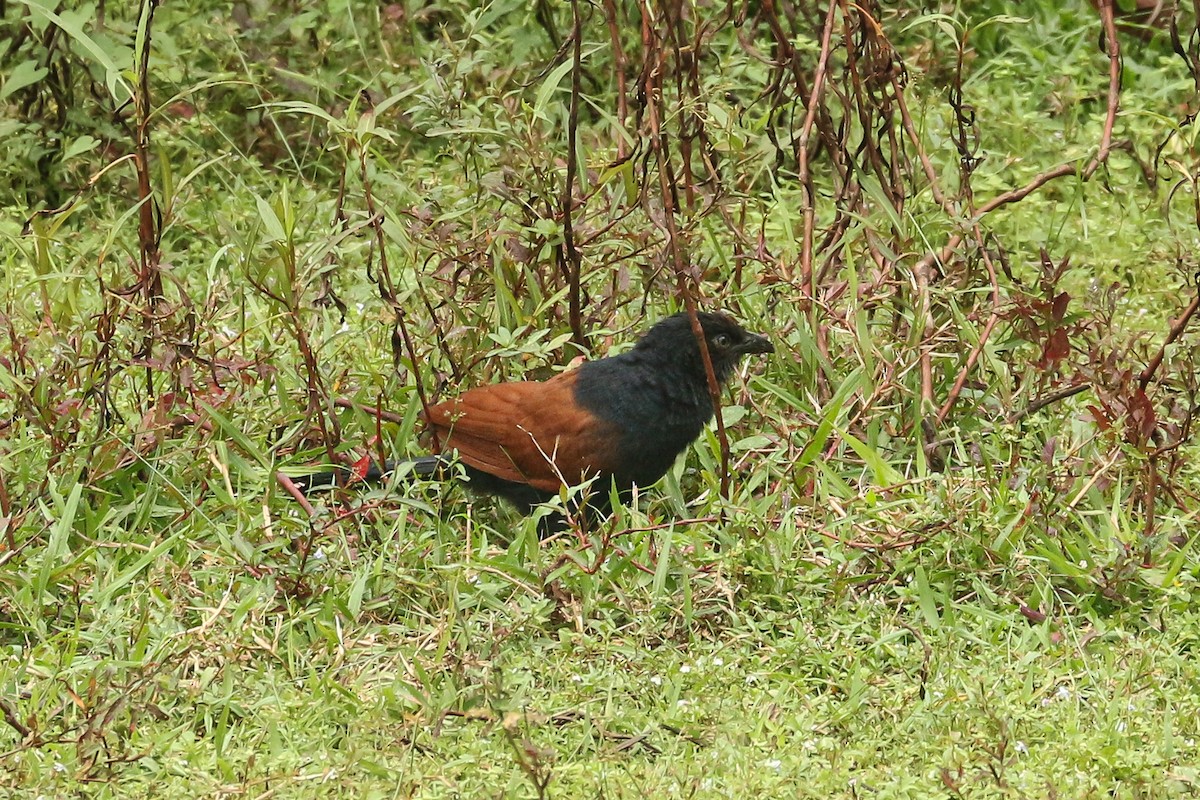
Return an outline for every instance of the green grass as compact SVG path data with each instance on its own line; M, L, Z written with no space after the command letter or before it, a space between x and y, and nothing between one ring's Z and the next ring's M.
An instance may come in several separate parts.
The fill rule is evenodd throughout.
M343 540L319 560L346 565L325 573L321 595L301 605L281 598L278 580L234 572L221 586L214 568L202 573L160 563L139 573L136 590L7 665L32 695L21 706L54 726L98 728L92 741L29 748L8 760L21 779L51 797L77 791L81 772L93 778L87 793L97 796L214 796L222 792L292 796L526 796L533 793L525 768L549 777L553 796L742 796L749 790L773 795L914 797L951 791L976 796L1191 796L1196 781L1197 669L1190 652L1200 631L1185 585L1170 591L1169 622L1123 614L1067 615L1032 624L1010 604L968 595L947 606L926 607L914 586L884 591L839 586L839 566L815 562L793 571L797 582L779 602L762 604L712 557L714 571L692 579L698 619L684 625L670 598L627 586L622 596L558 605L481 560L462 555L421 572L398 569L407 547L394 538L357 552Z
M863 200L852 208L814 303L799 282L803 193L790 145L806 108L788 84L771 114L771 33L763 19L713 25L699 60L702 102L667 93L665 124L675 149L690 103L702 108L725 188L717 214L708 183L678 221L701 295L772 338L777 354L747 365L726 397L733 481L722 499L717 435L706 432L669 476L601 530L538 543L535 523L453 486L396 484L344 498L319 498L311 518L275 481L275 470L326 460L325 431L340 455L420 453L417 381L435 398L496 380L546 376L574 357L558 256L570 81L535 3L330 4L232 14L200 0L163 4L152 41L152 184L160 213L165 295L153 313L137 287L138 221L129 147L135 10L66 9L54 52L37 49L53 26L30 4L9 4L4 17L0 242L0 794L17 797L810 798L1184 798L1199 792L1196 598L1195 333L1185 330L1140 398L1136 379L1195 290L1194 132L1180 122L1195 102L1191 73L1163 37L1126 47L1116 151L1088 183L1069 176L985 217L920 295L912 269L919 258L970 227L936 203L907 134L897 210L862 152L859 112L828 106L849 135ZM961 181L950 96L956 39L968 41L962 100L975 110L975 207L1059 164L1090 159L1103 131L1108 69L1090 6L1010 3L940 7L941 16L892 3L877 16L906 71L905 96L922 147L948 195ZM595 356L628 347L648 322L679 307L645 130L633 160L619 162L611 43L600 5L586 7L575 231L583 259L584 322ZM839 219L833 155L813 152L816 241ZM998 270L999 317L954 406L932 424L992 311L987 260ZM631 23L620 30L634 79L642 50L636 6L617 4ZM793 43L810 70L820 45L801 16ZM877 83L872 131L897 125ZM385 408L397 422L331 405L334 397ZM834 47L833 86L850 97L844 48ZM1026 414L1039 400L1079 381L1088 390ZM403 309L416 352L397 343L394 308ZM559 38L570 31L570 7L551 10ZM922 357L930 363L932 398L922 399Z

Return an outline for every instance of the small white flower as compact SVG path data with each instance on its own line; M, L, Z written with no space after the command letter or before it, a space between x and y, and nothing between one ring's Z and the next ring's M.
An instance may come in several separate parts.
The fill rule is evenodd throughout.
M681 699L677 701L677 708L681 709L681 710L689 708L692 704L689 700L685 699Z
M1117 722L1116 726L1116 731L1119 733L1125 733L1127 726L1126 721L1122 720Z
M712 659L712 663L716 666L723 666L724 662L723 658L717 656Z
M661 686L662 682L662 678L658 675L654 675L650 677L650 681L653 685L657 686Z
M781 760L777 759L770 759L764 762L764 764L767 768L778 771L782 766Z
M577 683L581 683L583 679L582 678L581 676L577 675L572 675L570 679L572 680L570 681Z
M1058 699L1063 700L1069 699L1071 697L1071 693L1070 689L1065 686L1059 686L1056 691L1056 695Z
M1028 748L1025 742L1018 740L1015 744L1015 748L1018 753L1023 754L1028 754Z
M758 682L758 676L754 674L747 674L745 678L745 683L749 685L754 684Z
M1088 567L1088 563L1086 559L1082 559L1084 560L1080 560L1079 565L1080 568L1085 569Z
M683 664L679 670L681 674L686 674L691 672L691 666L687 664Z

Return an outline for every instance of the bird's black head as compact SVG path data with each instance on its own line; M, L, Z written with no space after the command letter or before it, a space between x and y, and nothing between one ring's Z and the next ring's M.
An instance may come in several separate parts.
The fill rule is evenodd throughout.
M646 486L662 478L682 451L699 436L714 410L700 347L687 314L676 314L655 324L628 352L581 365L574 381L574 398L580 409L609 425L615 442L613 477L620 489L635 485ZM727 315L701 312L698 317L716 377L722 384L730 377L742 355L773 352L773 346L763 337L746 331Z
M698 314L716 377L722 384L727 380L743 356L749 354L774 352L774 346L763 336L746 331L730 317L724 314L702 312ZM703 372L703 361L688 315L682 312L666 318L655 324L638 342L634 350L654 353Z

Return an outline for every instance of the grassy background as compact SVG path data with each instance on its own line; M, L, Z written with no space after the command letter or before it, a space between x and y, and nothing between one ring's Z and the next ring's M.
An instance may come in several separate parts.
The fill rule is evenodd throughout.
M746 366L727 394L732 490L721 499L719 440L707 433L667 478L598 535L538 542L534 524L452 486L407 484L319 502L311 515L277 486L274 470L339 456L420 453L417 384L439 399L475 384L549 374L580 352L614 353L681 302L647 117L618 113L617 66L623 64L631 109L644 56L639 8L656 8L652 32L668 43L673 5L615 4L620 57L600 6L582 6L573 232L581 257L581 345L573 342L562 196L571 155L572 7L538 3L166 3L139 33L137 8L20 1L3 10L0 240L0 788L14 796L159 797L1186 797L1198 792L1197 612L1194 334L1185 330L1141 393L1137 379L1196 290L1193 18L1178 17L1181 58L1167 35L1125 30L1113 153L1087 181L1072 173L978 219L968 211L1064 163L1082 171L1102 140L1109 91L1100 14L1085 3L992 3L890 4L836 17L823 109L834 137L811 148L807 182L797 156L808 96L770 63L782 53L762 8L736 26L720 4L689 6L676 30L705 41L693 61L665 46L662 125L682 197L674 243L686 257L691 292L773 338L777 355ZM826 7L801 2L776 14L811 87ZM140 122L150 134L146 165L160 268L144 272L134 143ZM803 245L805 209L812 208L816 275L806 279ZM916 266L929 252L942 257L924 288ZM713 171L704 167L694 119L703 119ZM954 140L965 119L970 170ZM130 102L144 71L149 104Z

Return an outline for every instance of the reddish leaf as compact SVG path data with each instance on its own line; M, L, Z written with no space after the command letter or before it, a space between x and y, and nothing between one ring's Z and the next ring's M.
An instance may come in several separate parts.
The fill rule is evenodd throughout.
M1128 410L1128 437L1131 442L1139 445L1149 440L1157 426L1157 416L1153 405L1144 391L1138 389L1130 398Z
M1070 346L1066 328L1058 327L1050 334L1045 343L1043 353L1038 366L1043 369L1052 368L1069 355Z
M66 416L75 412L81 406L81 400L72 398L61 402L56 405L54 411L55 416L59 417Z
M1102 431L1107 431L1111 429L1112 425L1112 419L1106 412L1095 405L1089 404L1087 407L1089 412L1091 413L1095 421Z
M1056 322L1061 322L1067 311L1070 299L1070 295L1066 292L1062 292L1053 299L1052 306L1052 319Z
M1042 453L1042 459L1045 464L1052 465L1054 461L1054 456L1056 451L1057 437L1051 436L1044 445Z
M1046 614L1038 610L1032 608L1024 604L1020 604L1019 609L1022 616L1035 623L1039 623L1044 622L1047 618Z
M365 480L372 463L370 455L365 455L352 464L351 471L355 479L361 481Z
M192 104L182 101L178 101L168 106L168 112L172 115L188 120L192 119L196 114L196 109Z

